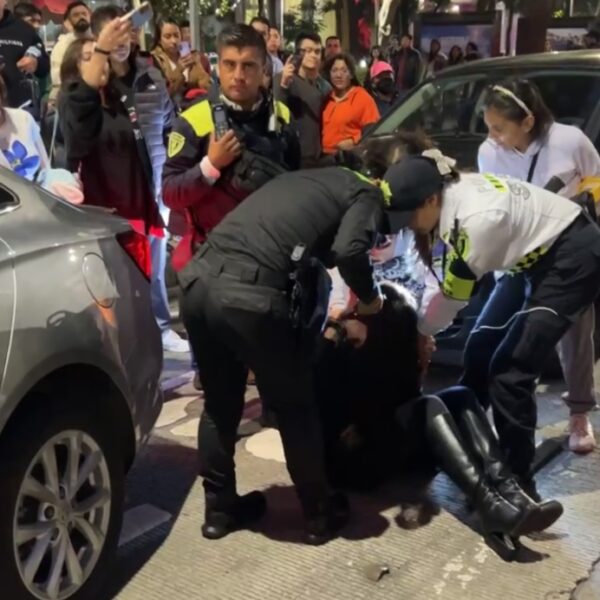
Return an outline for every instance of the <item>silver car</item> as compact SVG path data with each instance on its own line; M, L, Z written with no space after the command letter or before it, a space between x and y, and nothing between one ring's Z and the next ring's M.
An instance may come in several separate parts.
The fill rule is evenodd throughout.
M0 596L9 600L61 600L69 598L88 600L94 596L114 557L121 527L125 476L139 446L148 437L163 404L159 382L162 365L161 339L151 308L149 283L143 258L148 245L144 237L132 231L127 222L95 209L73 207L4 169L0 171Z

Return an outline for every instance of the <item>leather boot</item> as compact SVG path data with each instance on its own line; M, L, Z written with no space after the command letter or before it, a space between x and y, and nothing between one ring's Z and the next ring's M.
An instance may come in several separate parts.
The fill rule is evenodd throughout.
M517 479L504 464L501 450L484 411L477 403L466 403L459 416L459 426L464 439L468 443L475 455L481 457L483 464L483 468L489 479L503 497L516 507L524 509L535 509L534 526L534 531L543 531L552 525L563 513L563 506L557 500L542 501L537 492L533 479L527 480L532 483L524 489Z
M224 503L210 493L206 494L205 522L202 526L202 534L205 538L213 540L222 538L236 530L244 528L258 520L265 514L267 507L265 495L257 490L243 496L236 496L233 502Z
M304 506L305 522L305 540L308 545L321 545L335 538L340 529L348 522L350 514L350 507L347 497L343 494L338 492L333 494L323 501L316 503L311 506Z
M535 530L532 524L536 514L535 506L517 507L501 496L487 480L481 468L476 464L463 444L457 427L452 416L446 412L440 412L434 416L428 415L427 424L428 438L436 459L445 472L472 502L479 515L485 536L498 535L506 535L515 538Z

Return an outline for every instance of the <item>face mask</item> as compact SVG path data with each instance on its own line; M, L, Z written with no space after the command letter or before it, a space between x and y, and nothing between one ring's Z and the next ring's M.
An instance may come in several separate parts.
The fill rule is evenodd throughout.
M73 27L75 32L82 34L86 32L87 31L89 27L89 23L84 19L80 19Z
M387 95L393 93L394 89L394 81L390 78L386 78L377 82L375 86L376 91L382 94Z

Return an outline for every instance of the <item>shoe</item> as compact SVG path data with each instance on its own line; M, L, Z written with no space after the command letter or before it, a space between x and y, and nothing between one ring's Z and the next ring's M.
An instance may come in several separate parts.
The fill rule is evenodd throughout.
M201 384L200 376L198 371L196 371L194 376L193 383L193 387L198 391L203 391L202 382Z
M563 507L556 499L543 502L536 490L534 480L530 479L528 485L534 494L535 498L530 495L524 490L503 461L502 452L484 411L477 403L465 404L459 417L462 428L463 437L474 453L482 459L485 472L493 486L505 500L519 509L528 511L532 513L530 525L537 531L543 531L552 525L565 512Z
M261 492L255 491L243 496L238 496L233 506L226 511L207 508L205 512L205 522L202 526L202 533L203 537L212 540L220 539L232 532L246 527L258 520L266 513L267 507L266 496Z
M179 336L174 330L170 329L162 333L162 338L163 350L166 352L180 353L189 352L190 350L188 341Z
M591 424L587 414L575 414L570 416L569 429L569 449L573 452L579 454L586 454L592 452L596 446L596 442Z
M335 538L340 529L344 527L348 521L350 516L350 507L347 497L343 494L338 492L329 497L326 501L321 503L308 517L305 510L306 523L305 526L305 542L309 545L321 545Z

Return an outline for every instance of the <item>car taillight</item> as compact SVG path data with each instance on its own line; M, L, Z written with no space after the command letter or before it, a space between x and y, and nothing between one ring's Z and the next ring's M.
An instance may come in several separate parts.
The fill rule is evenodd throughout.
M126 232L117 234L116 238L121 246L134 262L149 282L150 282L152 270L150 245L147 237L133 230Z

